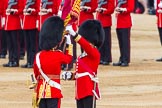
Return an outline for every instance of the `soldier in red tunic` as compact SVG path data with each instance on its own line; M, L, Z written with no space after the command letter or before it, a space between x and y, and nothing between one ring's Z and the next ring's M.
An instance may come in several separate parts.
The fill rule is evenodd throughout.
M23 18L21 19L23 19L22 23L23 21L22 25L24 32L26 43L27 56L27 60L26 64L21 66L23 68L32 68L33 66L34 59L37 49L36 47L37 39L36 37L38 33L37 34L36 22L38 14L39 7L38 4L38 0L24 0Z
M39 10L38 15L37 19L38 17L37 23L38 35L41 29L41 27L44 22L48 17L57 15L59 10L60 2L60 0L38 0L39 4ZM39 46L38 49L39 50L40 50Z
M0 0L0 58L6 58L7 51L7 47L6 38L4 31L4 15L3 17L4 13L4 0Z
M5 30L7 35L7 39L9 54L9 59L8 63L3 65L5 67L18 67L19 65L19 44L18 40L19 38L17 34L18 34L19 30L21 30L20 18L19 15L21 15L23 10L23 1L21 0L5 0L4 4L5 8L5 23L4 30Z
M38 2L39 6L39 11L38 15L39 13L38 19L39 23L38 27L38 31L40 31L42 25L45 20L49 17L55 15L59 14L58 13L59 8L60 4L60 0L38 0L39 4Z
M0 2L0 30L2 30L3 29L2 24L2 20L4 9L4 3L3 5L4 1L2 0Z
M76 93L75 98L76 98L77 108L95 108L95 100L101 96L99 96L97 80L95 79L97 75L98 66L100 62L100 53L98 49L100 48L103 42L104 36L104 31L100 22L96 20L88 20L83 23L82 24L79 29L78 34L75 33L70 26L67 26L66 30L72 35L77 43L83 48L83 52L78 58L76 64L76 69L74 74L73 74L69 72L63 72L62 75L63 79L75 79L76 85L75 89Z
M116 10L115 8L116 14L116 22L117 20L116 25L117 23L116 27L116 31L119 43L120 53L120 55L119 62L115 63L113 63L113 66L123 66L121 67L129 66L130 60L130 38L132 23L131 13L134 9L134 0L117 0L116 3Z
M162 1L161 0L157 0L157 6L156 11L157 21L157 25L160 39L161 46L162 44ZM161 62L162 62L162 57L158 59L156 59L156 61Z
M105 65L110 65L108 64L112 62L111 47L111 33L112 19L111 15L114 11L115 7L115 0L98 0L98 8L96 9L97 13L96 15L97 21L98 19L101 23L104 29L105 35L105 39L103 44L100 50L101 57L100 64Z
M40 41L39 45L41 49L41 51L40 52L36 54L36 58L34 62L34 71L35 77L37 80L37 85L36 90L38 99L39 107L40 108L60 108L60 99L63 97L61 91L60 80L61 66L63 63L66 64L70 63L72 59L72 46L71 41L69 36L66 36L67 42L67 47L65 53L65 54L60 50L58 48L60 42L61 42L64 29L64 22L60 17L56 16L54 16L47 18L47 19L42 26L42 28L40 32Z
M80 14L79 21L78 26L79 26L85 21L88 19L94 19L94 15L93 14L95 11L97 7L97 0L81 0L80 11L81 9Z

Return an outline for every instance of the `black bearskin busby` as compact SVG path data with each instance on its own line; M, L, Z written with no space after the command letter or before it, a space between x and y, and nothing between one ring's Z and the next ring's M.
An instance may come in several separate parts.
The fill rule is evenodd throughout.
M52 17L47 18L43 24L39 35L40 36L39 39L39 46L41 50L49 50L53 48L59 44L61 42L64 28L64 22L60 17L56 16L52 16Z
M91 20L85 20L87 21L83 22L79 28L78 33L79 34L83 37L88 41L97 47L98 49L102 46L104 39L105 36L103 28L100 22L97 20L89 19Z

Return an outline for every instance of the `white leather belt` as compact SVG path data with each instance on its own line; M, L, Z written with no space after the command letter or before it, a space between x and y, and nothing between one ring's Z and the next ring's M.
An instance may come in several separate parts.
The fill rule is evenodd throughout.
M76 73L75 78L77 79L85 76L89 76L91 79L93 81L98 83L98 78L88 72L83 72L85 73Z
M61 85L58 83L52 80L45 74L44 73L41 68L39 56L40 54L39 52L36 56L36 63L40 72L42 76L48 84L52 87L54 87L60 90L61 90Z

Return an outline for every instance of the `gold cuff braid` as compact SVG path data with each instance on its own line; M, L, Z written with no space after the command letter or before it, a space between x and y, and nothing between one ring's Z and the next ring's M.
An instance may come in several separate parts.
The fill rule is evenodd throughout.
M78 42L80 40L81 36L79 34L77 37L76 35L75 41Z

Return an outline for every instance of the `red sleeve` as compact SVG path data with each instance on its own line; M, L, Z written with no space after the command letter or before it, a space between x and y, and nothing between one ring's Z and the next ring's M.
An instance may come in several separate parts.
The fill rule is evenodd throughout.
M36 0L34 6L35 11L31 11L33 12L30 14L34 15L38 15L40 3L39 0Z
M120 14L125 14L133 12L134 8L135 0L127 0L127 2L126 3L121 5L121 8L126 8L127 10L128 11L122 13ZM118 0L117 1L118 3ZM116 5L117 5L117 4L116 3Z
M92 8L87 11L91 13L95 12L96 9L98 5L97 0L91 0L90 7Z
M52 11L53 14L57 15L59 9L60 3L60 1L58 0L53 0L53 4Z
M96 53L95 53L97 49L98 48L96 48L93 46L86 40L82 37L81 37L78 42L80 45L90 57L95 58L96 57Z
M127 3L125 4L123 4L122 8L126 8L127 10L128 11L122 13L120 14L125 14L133 12L134 8L134 6L135 0L127 0Z
M4 9L3 16L6 16L6 10L8 5L8 1L6 0L4 0Z
M39 74L40 74L36 63L36 59L34 62L33 70L34 72L35 78L36 80Z
M156 6L156 16L159 16L159 13L157 11L159 9L158 5L160 2L160 0L157 0Z
M61 59L63 64L69 64L72 60L72 56L67 54L66 56L66 54L62 54Z
M135 0L127 0L128 4L127 2L128 6L127 4L127 12L129 13L133 12L134 8Z
M18 15L19 15L23 13L24 1L23 0L19 0L18 3L18 9L17 7L18 11L19 12L16 12L13 14Z
M2 16L4 9L4 5L3 7L4 3L3 0L1 0L0 3L0 13Z
M114 12L115 6L115 0L107 0L108 4L107 2L106 7L107 10L102 13L104 14L112 14Z

